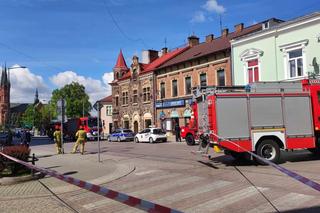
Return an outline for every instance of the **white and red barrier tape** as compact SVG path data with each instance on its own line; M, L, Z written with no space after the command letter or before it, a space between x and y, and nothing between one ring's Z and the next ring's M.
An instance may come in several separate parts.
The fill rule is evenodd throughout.
M87 182L68 176L59 173L53 170L50 170L38 167L0 152L0 156L1 155L9 159L25 166L29 168L51 176L66 182L87 190L91 191L95 193L103 196L117 201L127 205L133 207L152 213L181 213L183 212L173 209L141 199L119 192Z
M253 156L266 164L267 164L275 168L281 172L310 187L318 191L320 191L320 184L309 179L305 177L287 169L272 162L267 160L248 150L231 141L213 133L211 134L215 136L218 138L233 144L234 145ZM219 145L223 147L223 146L219 144Z

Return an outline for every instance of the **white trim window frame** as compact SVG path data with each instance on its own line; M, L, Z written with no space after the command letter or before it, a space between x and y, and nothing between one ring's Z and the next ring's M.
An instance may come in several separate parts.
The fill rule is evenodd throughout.
M283 60L285 75L285 79L290 80L302 79L308 75L307 68L306 54L306 50L305 48L308 44L309 39L305 39L307 40L304 40L288 44L279 46L280 50L283 52ZM294 61L295 65L295 75L291 77L290 62L290 61ZM290 59L290 53L300 50L301 50L301 56L291 57ZM302 61L302 74L298 76L298 60L301 59L300 64Z
M239 57L243 63L243 77L245 84L248 84L249 82L249 77L248 68L249 70L248 63L249 61L256 60L258 61L258 66L257 64L258 70L258 81L262 80L261 79L261 58L263 54L263 51L258 49L252 48L251 48L242 52ZM253 80L254 78L256 76L253 76ZM253 71L254 73L254 68Z

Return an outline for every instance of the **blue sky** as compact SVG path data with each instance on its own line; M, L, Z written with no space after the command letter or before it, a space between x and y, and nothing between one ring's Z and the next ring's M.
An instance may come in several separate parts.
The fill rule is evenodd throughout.
M48 99L51 89L62 86L69 81L59 80L66 77L84 82L89 82L100 85L89 89L93 100L105 95L103 89L110 90L105 83L112 75L104 76L105 72L110 72L115 63L120 48L122 48L128 65L133 54L139 54L144 49L162 49L166 37L168 47L172 48L182 45L190 34L195 33L202 41L205 35L212 33L219 37L220 31L218 14L222 14L222 25L232 30L235 24L243 22L246 26L273 17L286 20L319 10L320 5L318 0L293 1L287 0L274 1L270 0L250 0L246 1L232 0L92 0L0 0L1 11L0 16L0 64L5 62L9 65L17 64L28 67L27 75L37 81L31 79L27 89L16 89L12 95L14 99L17 92L27 92L15 101L32 101L33 97L30 93L34 91L34 87L40 87L40 95ZM11 71L16 73L16 78L23 78L18 69ZM113 21L111 14L121 29L122 34ZM64 71L73 71L68 73Z

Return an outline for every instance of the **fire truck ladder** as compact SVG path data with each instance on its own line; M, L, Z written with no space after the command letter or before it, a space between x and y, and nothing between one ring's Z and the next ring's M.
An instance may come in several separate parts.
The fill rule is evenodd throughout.
M199 106L198 116L200 117L198 118L199 124L199 133L200 131L199 144L198 151L194 153L201 154L202 156L209 157L210 159L210 155L208 155L210 144L214 146L215 144L212 142L210 142L210 133L211 131L209 127L208 103L206 100L207 97L211 95L215 95L216 93L227 92L241 92L245 91L246 87L242 86L208 86L204 87L197 87L193 88L193 101L197 100L198 106L202 105L201 109Z

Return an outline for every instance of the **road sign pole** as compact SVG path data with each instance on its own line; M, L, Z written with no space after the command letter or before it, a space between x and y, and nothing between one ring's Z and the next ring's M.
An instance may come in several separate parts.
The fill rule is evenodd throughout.
M97 105L98 112L97 119L97 127L98 135L97 133L98 137L98 162L101 162L101 158L100 154L101 150L100 137L100 104L98 100Z
M64 154L64 142L63 131L64 133L63 128L64 118L65 114L64 116L65 112L64 114L65 109L64 104L64 99L61 99L61 116L62 114L61 119L61 142L62 154Z

